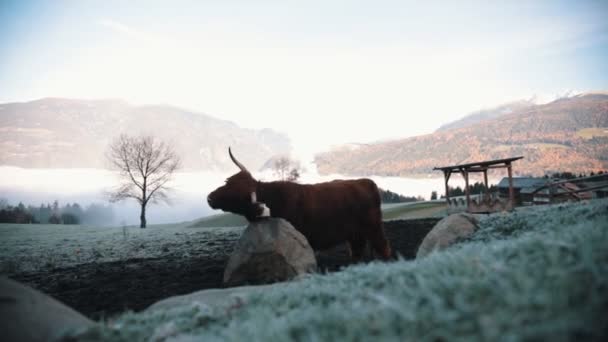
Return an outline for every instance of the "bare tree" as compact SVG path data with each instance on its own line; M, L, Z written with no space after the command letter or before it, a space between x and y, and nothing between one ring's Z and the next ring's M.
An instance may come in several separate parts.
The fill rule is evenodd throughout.
M285 156L283 156L276 159L273 164L272 167L274 173L279 179L287 181L296 181L300 177L301 169L302 169L300 165L297 161L291 159Z
M167 185L173 174L180 166L180 159L171 146L150 136L133 137L122 134L110 144L107 156L111 164L120 172L121 184L110 193L110 202L116 202L130 198L134 199L141 205L140 228L146 228L146 207L148 203L169 202L168 193L170 189Z

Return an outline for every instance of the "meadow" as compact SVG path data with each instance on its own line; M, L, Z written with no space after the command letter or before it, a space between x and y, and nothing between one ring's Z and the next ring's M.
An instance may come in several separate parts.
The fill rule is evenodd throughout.
M217 241L238 239L244 227L219 227L211 229L190 228L191 222L174 224L152 225L144 230L134 226L116 227L105 227L70 225L0 224L0 274L10 275L25 272L50 271L57 268L68 267L89 263L106 263L133 259L172 258L186 259L194 255L213 255L221 248Z
M598 200L592 202L525 208L512 213L491 215L482 219L479 230L470 238L448 249L414 261L399 260L391 263L376 262L353 266L328 275L312 275L299 280L273 286L268 290L253 293L246 301L239 300L227 309L196 302L138 313L128 312L90 329L71 334L80 340L97 341L171 340L176 341L215 340L238 341L244 338L255 341L386 340L436 341L539 340L604 340L608 335L606 320L608 310L608 200Z
M217 255L223 247L217 241L237 240L247 223L242 216L225 213L220 213L192 221L170 224L151 225L144 230L134 226L104 227L85 225L21 224L0 224L0 274L10 275L25 272L48 271L57 268L74 266L89 263L102 263L140 259L158 258L185 259L197 255ZM416 202L383 205L383 215L385 220L396 219L407 219L445 215L445 202Z
M119 313L125 310L141 310L163 298L204 289L222 287L223 270L234 246L247 222L240 216L228 214L217 214L196 220L173 224L151 225L144 230L134 226L110 227L63 225L15 224L0 225L0 273L35 288L56 298L95 320ZM431 219L390 221L385 223L387 234L395 252L408 258L413 258L419 242L439 218ZM334 249L317 253L320 272L333 272L350 263L345 246L339 246ZM402 209L404 217L416 212L416 206L407 203L387 205L385 209L392 210L394 217Z
M169 296L192 292L213 285L204 283L211 273L217 273L220 282L223 263L230 251L226 248L240 236L243 227L206 227L234 223L235 218L228 215L217 215L198 220L168 225L154 225L149 228L36 225L0 225L0 258L3 274L31 284L44 292L60 294L59 298L69 305L82 304L100 312L91 316L101 323L90 330L70 333L79 340L101 341L168 340L190 341L204 339L237 341L246 336L253 340L414 340L419 341L454 340L601 340L607 337L606 321L608 306L608 199L577 203L519 208L515 212L480 216L480 229L471 237L448 249L417 260L400 259L390 263L372 262L345 267L336 272L315 274L253 294L228 310L201 302L193 302L168 308L144 310L150 303ZM444 208L432 202L384 206L384 217L411 218L434 212L438 216ZM104 315L109 299L129 304L121 314ZM138 282L151 283L146 287L126 288ZM158 280L163 277L172 281L163 283ZM80 291L78 298L69 296Z
M129 312L76 335L81 340L99 341L168 340L176 341L215 340L238 341L246 336L248 340L263 341L299 340L304 341L335 340L347 341L388 340L439 341L536 340L601 340L607 338L606 320L608 309L608 200L528 208L505 214L490 215L482 220L480 229L469 239L448 249L415 261L377 262L353 266L329 275L312 275L299 280L273 286L268 290L253 293L246 301L228 309L215 307L199 302L135 313Z

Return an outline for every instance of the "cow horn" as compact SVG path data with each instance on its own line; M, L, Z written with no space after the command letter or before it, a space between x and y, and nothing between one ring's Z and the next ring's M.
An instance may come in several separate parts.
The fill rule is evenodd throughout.
M231 151L231 149L229 146L229 154L231 159L241 171L248 173L250 173L245 166L238 161L233 155Z

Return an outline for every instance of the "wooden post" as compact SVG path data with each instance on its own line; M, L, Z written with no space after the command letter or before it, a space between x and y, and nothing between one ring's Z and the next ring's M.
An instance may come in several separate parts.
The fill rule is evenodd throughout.
M509 199L511 207L512 210L515 206L514 199L514 193L512 175L512 168L511 163L507 163L508 174L509 182Z
M488 205L490 201L489 199L490 195L489 197L488 177L487 179L487 169L483 171L484 175L485 193L485 197L484 202L488 203Z
M467 206L467 211L470 211L470 196L469 185L468 172L465 170L461 170L462 173L465 179L465 190Z
M451 171L449 170L444 170L445 189L445 193L446 201L449 208L450 203L449 190L448 182L451 174Z

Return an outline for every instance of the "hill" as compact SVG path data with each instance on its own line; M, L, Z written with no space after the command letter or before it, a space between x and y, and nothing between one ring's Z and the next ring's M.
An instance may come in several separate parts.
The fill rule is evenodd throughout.
M534 106L534 103L530 100L521 100L504 104L493 108L483 109L469 114L460 119L443 125L435 131L437 132L446 131L452 129L465 127L477 124L483 121L498 118L512 113L515 111L525 109Z
M540 175L556 171L587 172L591 170L604 170L608 168L608 94L587 94L557 100L543 105L525 106L510 113L468 124L463 127L441 130L432 134L373 144L340 147L328 152L318 154L315 159L319 172L323 174L337 173L351 175L418 176L431 174L433 167L509 157L522 155L526 158L517 162L515 169L516 174Z
M269 155L290 152L290 141L286 136L269 129L257 130L242 128L231 122L218 119L208 115L166 105L134 106L119 100L83 100L47 98L36 101L0 104L0 165L8 165L35 168L103 168L107 166L104 156L108 143L120 133L139 134L151 134L173 143L186 169L199 170L234 170L227 154L227 147L231 146L241 161L253 169L260 167Z

